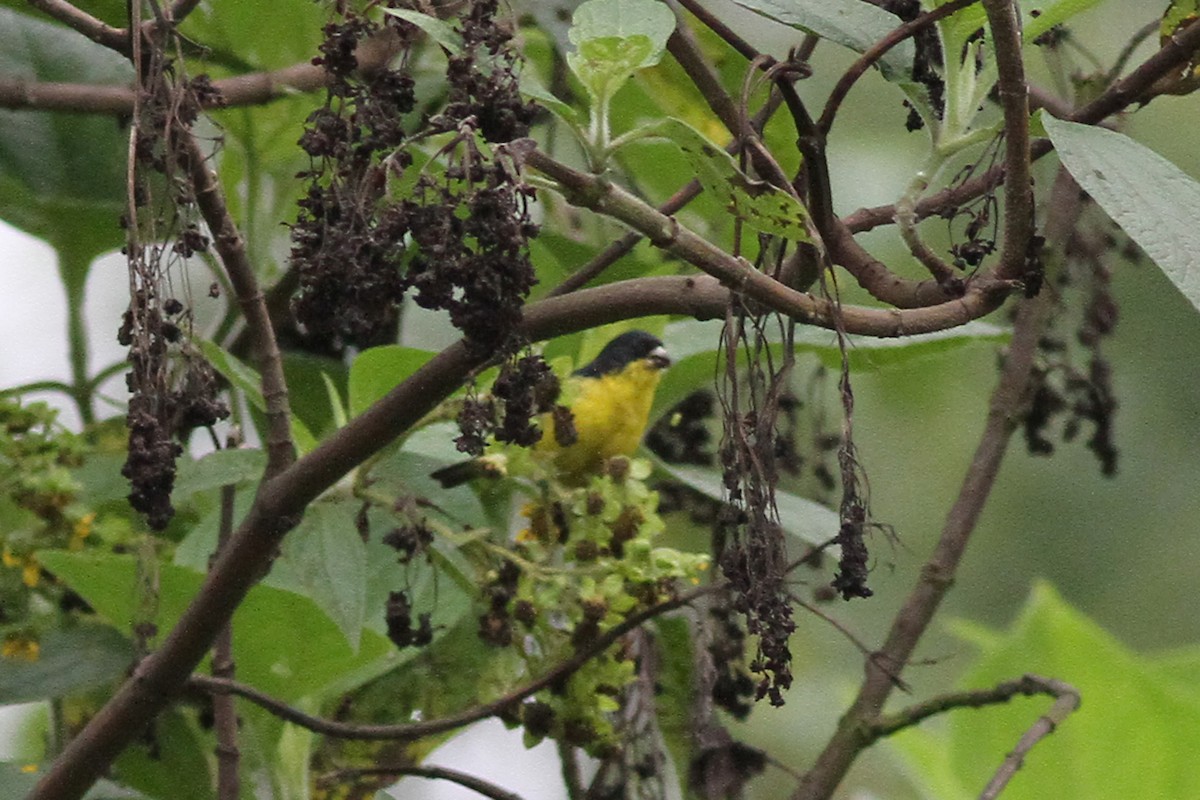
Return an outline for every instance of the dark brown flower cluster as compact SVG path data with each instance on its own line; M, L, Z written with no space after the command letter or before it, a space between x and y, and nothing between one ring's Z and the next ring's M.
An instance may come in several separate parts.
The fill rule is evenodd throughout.
M1103 475L1112 477L1118 471L1119 451L1116 445L1114 421L1119 405L1114 392L1111 365L1102 350L1103 343L1114 333L1119 317L1119 306L1111 291L1111 269L1104 261L1120 249L1112 232L1084 229L1074 234L1067 249L1067 266L1058 279L1058 289L1062 302L1051 329L1039 342L1040 362L1033 375L1034 385L1029 406L1022 420L1024 436L1029 453L1048 456L1056 450L1053 434L1056 422L1061 420L1061 440L1073 442L1087 425L1092 431L1085 444L1097 458ZM1062 319L1074 312L1077 316L1073 342L1054 329Z
M513 350L512 334L521 317L521 308L536 279L528 254L528 240L538 232L529 215L529 203L533 198L533 188L519 181L510 165L486 159L469 134L462 138L463 157L440 178L425 174L419 178L412 197L391 208L386 220L390 227L407 230L414 244L402 285L413 288L415 302L425 308L447 311L453 324L465 334L469 344L484 353L495 354Z
M398 305L404 291L401 277L406 229L381 216L389 170L402 171L409 164L408 154L398 148L407 140L402 120L416 107L412 79L404 71L386 67L364 74L358 70L357 47L368 37L382 33L379 24L351 14L340 22L326 24L320 56L313 60L329 74L326 104L309 115L299 146L313 159L313 167L297 176L310 180L292 234L292 262L300 277L300 290L294 302L294 310L310 341L336 353L348 343L365 347L394 339ZM411 27L388 16L386 23L404 43L412 34Z
M134 509L145 514L151 528L162 531L175 513L170 498L176 473L175 461L183 451L182 444L194 429L211 426L230 415L228 404L219 396L222 386L212 366L191 347L179 344L182 336L178 323L163 312L173 310L176 318L183 310L182 304L170 298L160 307L147 301L148 292L142 291L135 295L118 334L118 341L129 348L130 371L125 378L131 394L127 415L129 434L128 451L122 474L131 484L130 503Z
M293 234L292 260L300 275L300 289L293 306L309 338L336 352L346 345L369 346L394 339L400 301L408 289L421 307L445 311L473 345L501 355L516 348L511 336L535 277L527 252L528 239L537 233L527 209L534 192L520 180L512 160L497 160L477 143L476 133L496 144L525 135L534 106L522 102L516 87L517 56L507 45L512 34L496 18L496 2L475 2L460 26L464 50L450 57L447 75L449 94L444 111L410 133L403 128L416 106L412 79L401 69L382 68L362 75L355 56L357 45L380 30L376 24L355 15L328 26L318 62L329 72L330 84L326 105L311 114L299 145L314 159L314 167L301 175L310 181ZM406 143L436 133L452 133L455 139L441 148L443 171L430 167L415 179L411 193L398 201L388 196L388 185L412 166ZM415 32L408 24L389 16L384 24L394 28L405 47Z
M943 57L940 39L935 26L927 26L913 36L915 51L912 73L912 81L925 87L929 103L939 120L943 116L945 86L942 76ZM880 5L906 23L915 19L923 12L919 0L887 0ZM903 104L910 109L906 125L908 131L916 131L924 128L924 120L906 99Z
M504 143L525 137L537 112L536 104L523 100L518 88L518 56L509 45L513 33L497 16L498 0L475 0L460 27L464 45L462 53L450 56L447 75L450 92L444 112L430 122L434 127L446 131L457 130L464 120L475 118L475 126L489 143Z
M411 603L406 592L390 592L385 611L388 637L398 648L415 647L424 647L431 643L433 638L433 629L430 612L423 612L416 615L416 625Z

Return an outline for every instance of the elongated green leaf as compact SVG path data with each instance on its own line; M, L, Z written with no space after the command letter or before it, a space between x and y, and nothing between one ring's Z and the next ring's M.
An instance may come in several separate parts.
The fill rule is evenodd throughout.
M656 0L588 0L576 9L568 36L577 51L568 55L568 64L597 102L606 103L636 71L656 65L664 53L667 41L675 26L675 17L666 5Z
M837 513L820 504L777 488L775 495L781 523L784 529L808 544L819 545L824 544L837 535L840 523ZM656 467L667 473L673 478L713 499L722 500L723 484L721 475L714 470L697 467L669 464L654 458Z
M688 767L698 755L701 744L697 739L695 713L697 701L696 659L689 621L684 617L659 617L654 623L658 647L662 653L658 691L655 695L655 705L658 716L658 723L667 750L675 766L674 773L687 781ZM685 797L689 795L679 787L679 796Z
M268 580L270 585L297 592L312 599L338 626L353 651L358 650L365 618L367 579L367 556L365 546L355 526L356 509L345 503L321 502L311 506L298 527L285 540Z
M463 43L462 36L448 23L435 17L409 9L397 8L383 8L385 13L404 20L416 26L442 47L451 55L459 55L463 49Z
M1022 29L1024 42L1031 42L1057 25L1063 24L1071 18L1099 4L1102 0L1023 0L1020 4L1023 25Z
M983 646L980 663L962 680L969 688L986 688L1029 672L1066 681L1082 691L1083 705L1031 752L1003 796L1015 800L1124 800L1131 797L1200 797L1200 773L1195 768L1195 753L1200 744L1200 706L1194 690L1188 695L1160 676L1153 659L1132 652L1064 600L1047 584L1036 585L1023 612L1008 632L966 631L969 639ZM1037 696L983 709L950 711L945 739L926 729L910 729L895 739L909 766L919 775L940 773L939 781L947 781L947 769L957 779L958 789L937 794L939 798L975 797L1007 753L1054 700ZM913 749L914 740L924 742Z
M1062 24L1072 17L1097 5L1101 0L1024 0L1020 4L1023 42L1030 43L1056 25ZM986 29L987 23L986 13L980 4L976 4L959 10L938 24L944 35L947 52L960 53L965 42L978 31ZM936 0L935 7L944 5L950 0Z
M88 624L68 629L50 631L41 637L39 658L31 662L8 660L0 661L0 704L20 703L46 698L56 698L101 686L121 679L131 664L134 653L128 641L112 629L101 625Z
M358 652L352 651L340 629L312 600L295 593L261 585L252 589L234 616L234 657L240 679L285 700L322 694L328 687L348 675L365 669L384 670L396 659L394 648L380 634L364 630ZM105 619L128 636L137 609L136 564L132 556L90 552L41 551L38 561L83 597ZM159 600L154 622L160 632L170 630L199 589L204 577L202 573L172 564L160 564Z
M653 414L655 418L698 388L713 387L719 362L718 353L722 323L718 321L686 321L668 325L662 338L675 363L664 375L656 395ZM1005 329L983 322L975 321L965 325L943 331L900 338L850 337L847 352L851 372L877 370L936 356L973 343L1004 341L1009 335ZM828 367L835 368L840 365L841 355L835 334L828 330L801 325L795 330L794 352L815 354ZM782 348L777 344L772 347L773 354L782 354Z
M433 352L397 345L388 345L368 349L359 354L351 365L349 376L349 414L356 417L410 376L433 356Z
M576 125L580 124L580 115L569 105L550 92L531 72L525 71L521 74L519 81L520 90L523 95L539 103L568 123Z
M665 119L644 129L647 135L665 138L676 144L684 154L704 189L717 198L727 211L757 230L798 241L808 241L810 237L804 224L808 215L803 205L792 195L768 183L751 179L740 170L734 157L688 124L677 119Z
M1079 184L1101 207L1153 260L1195 308L1200 307L1200 184L1164 158L1122 134L1090 126L1058 120L1044 114L1043 122L1063 164Z
M809 32L862 53L901 24L898 17L861 0L734 0L738 5L783 24ZM901 80L910 77L915 51L911 41L905 41L890 50L880 62L881 71L891 80Z

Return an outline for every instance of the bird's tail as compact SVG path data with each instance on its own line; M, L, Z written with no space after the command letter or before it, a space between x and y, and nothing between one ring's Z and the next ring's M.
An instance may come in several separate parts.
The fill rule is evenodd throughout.
M499 477L504 472L499 466L486 458L478 458L452 464L434 471L429 476L439 482L442 487L447 489L456 487L479 478L490 477Z

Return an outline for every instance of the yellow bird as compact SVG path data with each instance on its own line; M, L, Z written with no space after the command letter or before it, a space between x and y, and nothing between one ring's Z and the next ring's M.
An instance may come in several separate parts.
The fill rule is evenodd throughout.
M535 454L552 462L556 473L563 482L572 485L581 483L591 475L599 473L608 459L620 455L629 456L636 450L646 430L655 392L663 371L671 362L661 340L648 333L636 330L619 335L611 340L591 362L573 373L564 392L573 416L576 436L571 445L560 445L553 418L545 414L542 420L543 436L533 448ZM449 466L431 473L447 489L483 475L502 473L502 468L491 455Z

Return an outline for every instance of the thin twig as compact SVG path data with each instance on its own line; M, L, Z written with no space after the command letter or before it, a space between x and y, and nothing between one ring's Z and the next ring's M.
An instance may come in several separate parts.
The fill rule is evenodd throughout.
M130 38L127 31L115 28L83 11L65 0L27 0L29 5L45 13L96 43L126 55L130 54Z
M316 733L336 738L367 740L410 741L458 729L471 723L497 715L536 693L561 682L593 658L617 642L626 634L652 619L680 607L713 590L713 586L703 586L632 615L613 627L542 676L519 687L494 700L441 719L390 725L372 725L341 722L311 715L244 684L196 674L186 683L188 687L201 689L214 694L225 693L237 695L269 711L284 720Z
M1021 678L1003 682L989 689L976 689L939 695L894 713L882 715L867 726L866 733L872 742L916 725L932 717L948 711L963 708L980 708L1005 703L1018 696L1048 695L1057 698L1069 698L1073 703L1070 711L1078 707L1081 695L1077 689L1061 681L1028 674Z
M831 128L839 108L853 86L861 77L891 49L935 22L980 0L952 0L947 3L921 15L914 19L899 26L866 50L842 76L832 90L817 125L822 132L827 135Z
M754 61L760 54L757 49L736 34L715 15L711 13L695 0L675 0L686 9L702 23L728 44L748 61Z
M970 286L961 298L930 307L909 309L876 309L853 306L834 307L829 301L792 289L756 270L746 261L733 256L616 185L571 168L534 149L526 155L526 164L556 180L570 201L621 221L645 235L654 244L774 310L800 322L831 328L841 324L847 332L878 336L903 335L955 326L993 311L1012 286L979 282Z
M1058 680L1026 676L1026 680L1044 681L1044 692L1057 698L1050 710L1039 718L1022 736L1013 750L1007 756L992 778L979 796L979 800L995 800L1023 764L1024 758L1039 741L1055 731L1057 727L1080 706L1080 694L1074 687Z
M1185 64L1200 47L1200 25L1191 25L1168 40L1163 46L1136 69L1109 87L1096 99L1062 118L1075 122L1097 125L1136 102L1148 100L1147 94L1158 79ZM999 166L991 169L974 180L948 188L924 198L917 204L916 212L918 220L964 203L999 185L1003 178L1004 168ZM853 233L863 232L893 222L896 210L894 204L860 209L843 218L842 223ZM1035 161L1052 150L1049 140L1040 139L1032 142L1030 158Z
M215 173L209 169L206 157L193 134L175 128L171 142L188 172L197 205L213 237L213 245L219 256L236 294L248 327L253 332L266 409L265 413L267 430L264 444L268 458L265 476L269 478L281 472L295 460L295 448L292 438L287 386L282 367L282 356L277 343L263 294L245 248L245 243L229 211Z
M546 297L554 297L577 291L588 284L619 259L630 252L645 237L636 230L625 234L565 279L548 293ZM700 194L702 188L698 180L693 179L673 194L668 200L658 207L658 211L665 215L672 215L683 208ZM781 97L776 93L772 93L765 104L757 113L751 125L759 132L780 105ZM725 148L726 152L733 154L739 153L744 141L736 136Z
M237 800L240 793L238 732L236 708L233 696L217 696L212 697L217 767L217 800ZM232 621L223 627L213 644L212 674L215 678L232 680L235 674L232 647ZM214 556L225 546L232 532L236 486L231 484L221 488L221 507L217 546Z
M433 765L355 768L337 770L323 775L320 779L321 784L326 786L361 777L382 776L407 776L450 781L494 800L523 800L520 796L481 778L453 769Z
M583 780L578 755L578 748L561 740L556 740L558 754L561 766L561 771L567 794L568 800L581 800L585 797L586 791Z

